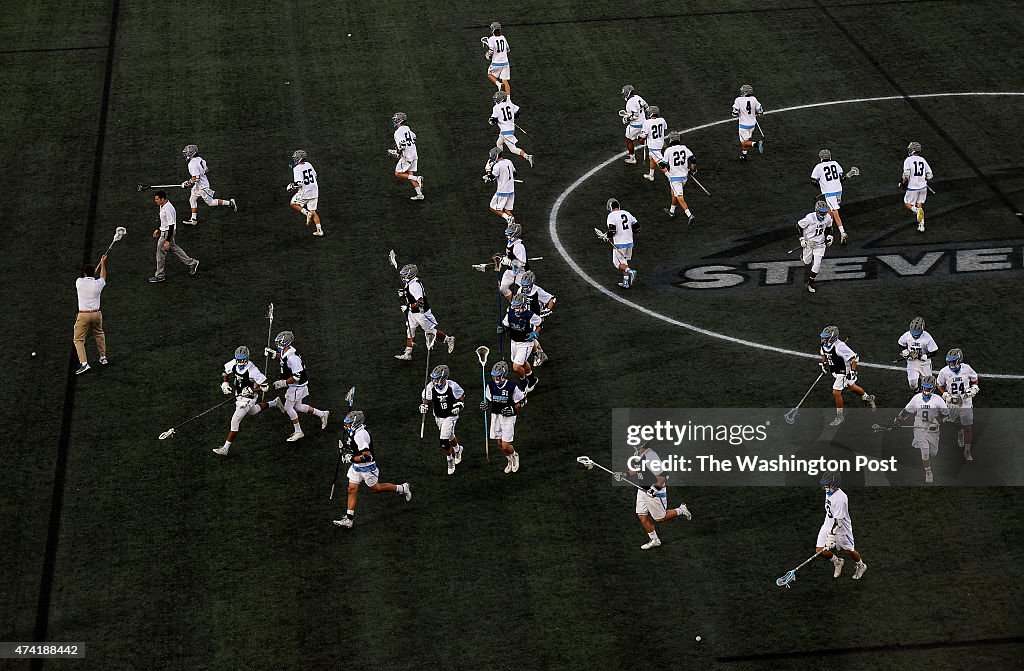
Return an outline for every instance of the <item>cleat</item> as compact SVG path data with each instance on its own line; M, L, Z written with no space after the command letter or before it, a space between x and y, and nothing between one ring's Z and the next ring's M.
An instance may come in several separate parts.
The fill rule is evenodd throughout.
M833 577L836 578L840 577L845 561L840 558L833 558L834 572Z
M531 154L526 154L525 158L531 168L534 167L534 156Z
M687 225L689 229L693 229L696 224L696 217L692 214L688 217L688 221Z
M323 431L327 428L330 411L325 411L321 419L321 427Z
M868 407L869 407L873 410L875 410L877 406L876 401L876 397L870 394L866 394L862 399Z
M918 224L917 229L920 232L925 232L925 226L923 222Z
M663 208L663 212L664 212L670 217L674 217L675 215L674 211L669 208Z
M460 445L453 448L454 462L456 465L462 463L464 448Z
M852 577L855 580L859 580L863 575L866 572L867 566L863 561L858 561L855 565L855 571Z
M166 281L166 277L151 276L148 281L151 283L160 283Z
M971 448L967 447L965 447L963 453L965 461L973 461L972 453L971 452Z
M196 273L198 269L199 265L199 260L197 259L194 264L190 267L189 274L190 276L194 276Z
M760 154L764 154L764 140L763 138L759 140L758 139L757 143L757 147Z
M450 335L445 337L444 342L447 345L448 353L452 353L454 349L455 343L455 337Z
M520 465L519 456L518 451L512 454L511 471L513 473L518 472Z
M550 358L542 351L534 355L533 367L539 367Z
M187 220L183 220L182 223L184 225L197 225L197 220L195 219L189 219Z
M628 286L631 287L635 285L637 281L638 271L631 269L626 272L627 274Z
M307 210L306 217L306 226L308 226L312 223L314 214L313 211Z
M238 207L235 199L231 198L229 201L230 206L234 209L232 210L237 213L238 209Z
M411 197L410 200L419 201L425 200L425 196L422 194L418 194L416 195Z
M408 361L412 359L412 355L411 352L405 352L398 355L394 355L394 359L395 358L399 360Z
M636 164L637 162L635 155L629 155L631 156L627 156L624 160L624 163L632 165Z
M223 447L215 449L211 451L222 456L226 456L228 453L229 449L228 445Z
M108 361L107 357L103 356L99 358L99 363L104 366L108 365L109 361ZM961 445L962 447L962 443L961 441Z
M528 394L535 389L539 382L539 378L535 378L535 381L531 384L527 383L526 387L524 389L524 393Z
M809 293L816 293L816 290L810 282L806 282L808 283L805 283L806 288Z
M692 515L688 508L684 503L679 506L680 511L680 515L684 517L688 520L692 520Z
M505 468L504 469L504 473L508 474L512 472L512 459L509 455L509 457L507 457L507 464Z
M617 286L627 289L629 288L629 286L628 281L624 278L621 282L617 283L616 287Z
M965 446L964 435L964 429L960 428L958 431L957 440L958 446L962 448ZM103 363L103 359L101 359L101 363Z
M648 181L653 182L655 181L655 178L653 174L646 174L642 176L642 178Z
M657 547L661 546L661 542L659 538L655 538L641 546L641 550L648 550Z
M295 442L303 438L304 436L303 432L301 431L296 431L285 440L288 442Z
M747 160L747 156L748 155L740 153L742 154L739 156L739 160L741 161L745 161Z
M339 520L334 520L333 524L339 527L348 528L352 528L353 524L353 519L346 517Z
M836 417L830 422L829 426L834 426L832 427L838 426L844 422L844 415L836 415Z
M919 224L923 224L925 216L924 211L922 206L918 206L916 214L916 218ZM918 230L923 230L922 228Z
M405 494L404 495L407 502L411 500L412 496L410 483L407 482L402 484L405 490Z
M322 229L317 229L311 234L314 236L319 237L323 237L324 233Z
M90 370L90 366L87 362L82 364L76 369L75 374L80 375Z
M447 460L447 474L452 475L455 473L456 467L454 460Z
M925 482L928 483L932 483L934 479L933 477L933 473L931 469L926 469L925 474Z

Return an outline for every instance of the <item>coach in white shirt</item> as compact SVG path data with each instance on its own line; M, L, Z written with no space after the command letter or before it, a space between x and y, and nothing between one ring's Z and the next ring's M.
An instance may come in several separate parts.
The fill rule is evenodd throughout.
M106 283L106 254L101 258L99 266L100 278L95 278L96 268L90 264L85 265L82 277L77 279L76 284L78 299L78 312L74 328L74 343L80 363L75 374L82 374L90 369L85 349L85 338L91 327L100 357L98 362L102 365L107 365L105 335L102 326L102 313L100 309L101 294Z
M189 274L194 275L198 269L199 261L191 257L180 247L175 243L176 213L175 208L169 201L165 191L158 191L154 197L154 202L158 205L160 214L160 222L159 229L153 231L153 237L158 239L156 254L156 271L149 281L153 283L166 281L165 268L165 260L168 252L172 253L183 263L189 267Z

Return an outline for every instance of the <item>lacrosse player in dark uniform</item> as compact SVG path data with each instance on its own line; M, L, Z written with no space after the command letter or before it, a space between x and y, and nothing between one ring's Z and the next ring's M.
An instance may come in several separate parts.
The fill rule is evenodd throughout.
M355 410L348 413L343 421L345 437L338 441L343 463L351 465L347 474L348 482L347 510L344 518L332 522L337 526L350 529L354 523L354 516L360 483L364 483L374 492L394 492L405 497L406 501L411 501L411 484L407 482L400 485L379 482L379 472L375 459L372 439L364 423L365 419L362 411Z
M533 271L528 270L519 277L519 293L524 297L528 310L544 319L551 315L557 299L535 283L536 276ZM534 355L532 367L539 367L550 358L545 353L538 337L534 342L533 355Z
M230 430L222 447L211 450L216 454L226 456L240 428L241 420L248 415L255 415L268 408L277 406L280 400L275 398L267 402L256 402L256 393L267 390L266 377L250 359L250 352L247 346L241 345L235 351L234 358L224 364L222 376L221 390L226 395L234 394L236 409L231 419Z
M511 353L513 368L520 377L526 393L530 393L536 386L539 380L529 364L528 359L533 349L533 343L537 339L542 321L540 316L528 310L526 306L526 300L521 293L514 295L509 308L500 325L509 332L511 343Z
M508 364L503 361L497 361L492 368L490 378L484 391L484 399L480 405L481 410L490 410L489 438L498 441L499 447L508 462L504 470L505 474L517 472L520 464L519 455L513 445L515 426L518 414L527 402L525 394L518 384L508 378Z
M839 426L844 420L844 404L842 393L846 388L857 394L873 411L876 407L875 396L869 394L862 388L856 384L858 356L845 342L839 339L839 330L837 326L826 326L820 334L820 351L821 359L820 366L823 373L827 375L832 373L834 380L832 389L836 410L836 416L829 426Z
M638 484L647 489L637 491L635 511L644 530L649 535L649 541L640 547L645 551L662 545L655 528L655 522L662 523L681 516L689 520L693 518L685 503L671 509L667 505L667 479L660 466L660 457L644 443L635 449L633 457L627 461L627 473L616 473L615 478L618 482L627 477L635 477Z
M512 223L507 226L504 232L507 241L504 255L496 255L496 270L503 268L499 286L499 290L506 300L512 301L512 287L520 273L530 269L524 244L521 238L522 228L519 223Z
M449 366L441 364L435 367L430 375L430 381L421 393L420 414L425 414L432 409L439 432L440 446L447 458L447 475L454 474L456 465L462 462L463 449L455 435L455 427L464 406L465 394L463 388L453 380L449 379Z
M400 270L400 276L403 283L403 288L398 290L398 294L403 300L402 311L407 313L407 325L406 344L404 352L394 356L400 360L411 360L415 333L417 328L422 328L425 334L435 333L445 343L450 354L454 350L455 339L438 328L437 321L432 312L425 293L425 289L421 281L418 277L418 267L413 264L406 264Z

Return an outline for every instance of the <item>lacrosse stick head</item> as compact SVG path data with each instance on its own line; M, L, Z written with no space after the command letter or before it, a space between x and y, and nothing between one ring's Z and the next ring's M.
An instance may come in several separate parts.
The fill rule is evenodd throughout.
M432 349L436 340L436 333L425 333L425 340L426 346L428 350Z
M501 263L504 258L502 254L496 254L492 256L492 260L494 267L494 271L496 272L500 271L501 267Z
M356 387L354 385L345 395L344 399L350 407L354 404Z
M486 362L489 355L489 348L485 346L481 346L476 348L476 352L479 362L482 367L486 367Z
M393 268L398 269L398 266L396 258L395 252L392 248L389 252L389 261Z
M794 408L785 413L784 418L787 423L791 425L794 424L798 413L798 408Z
M267 319L272 321L274 317L274 307L273 303L268 304L267 313Z
M854 166L851 166L847 173L848 177L856 176L860 175L860 171L858 167Z
M139 184L137 186L137 191L139 192L141 192L146 189L145 185Z
M486 271L490 266L490 264L483 263L481 264L473 264L472 267L476 270L482 272L486 272Z
M791 570L784 575L780 577L775 581L777 586L782 587L786 587L787 589L791 589L790 583L794 582L796 578L796 574L795 570Z
M171 428L166 431L160 434L159 437L160 440L164 440L169 438L175 435L175 429Z
M592 470L594 466L594 462L587 456L580 456L575 460L579 463L586 467L588 470Z
M115 242L120 240L126 235L127 231L125 227L118 226L115 231L114 240Z

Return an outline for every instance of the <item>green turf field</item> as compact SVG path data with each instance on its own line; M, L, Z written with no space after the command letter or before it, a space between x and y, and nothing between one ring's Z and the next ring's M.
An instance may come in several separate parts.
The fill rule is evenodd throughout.
M611 458L611 408L789 408L817 375L814 361L698 333L666 319L779 349L815 353L822 325L836 323L865 362L889 366L909 319L922 313L942 351L957 345L983 377L980 408L1019 408L1024 358L1018 347L1024 184L1017 150L1024 96L907 97L941 93L1022 93L1024 11L1013 2L951 1L552 3L179 3L43 0L0 9L0 143L6 156L2 275L9 315L0 516L0 641L82 641L86 660L33 662L46 669L315 669L332 667L525 669L722 668L960 669L1019 665L1024 657L1022 498L1017 488L850 487L858 546L870 568L863 581L833 580L823 561L803 569L793 591L776 589L773 580L812 553L822 498L817 487L675 489L695 518L658 527L665 546L644 554L631 491L577 465L579 454ZM500 20L512 47L512 89L537 167L520 162L516 212L541 285L559 297L543 339L550 358L516 430L523 470L509 477L483 454L477 345L496 346L495 276L471 269L501 248L503 223L486 208L494 189L479 178L496 130L487 124L492 95L478 38ZM616 160L569 190L582 175L623 150L620 88L629 82L679 130L726 120L740 84L750 82L763 105L767 153L738 162L734 121L686 133L711 197L686 189L700 226L664 216L667 186ZM333 412L327 432L305 417L306 439L287 444L288 423L274 410L245 421L228 459L211 454L227 432L230 404L159 442L158 433L221 401L220 370L241 343L261 365L269 302L275 305L274 331L290 329L311 375L309 403ZM389 249L417 265L442 328L458 338L454 354L433 352L469 394L459 432L468 456L450 478L432 429L419 441L418 393L425 365L421 338L411 363L394 361L404 337ZM843 214L852 242L825 258L851 257L864 278L820 282L813 297L803 291L803 269L776 285L748 265L785 261L815 194L807 179L822 146L863 174L845 185ZM195 278L170 257L167 283L151 285L157 207L137 183L177 183L188 176L180 149L198 143L218 196L237 198L240 212L200 205L198 227L179 227L178 242L202 264ZM327 500L347 388L356 385L385 481L413 482L413 501L361 491L355 529L335 528L344 504ZM130 233L114 249L103 304L111 366L74 377L74 281L84 260L95 261L122 224ZM612 195L643 222L634 258L642 283L622 293L605 244L594 238ZM895 189L908 140L920 141L935 173L924 237ZM288 206L289 156L301 146L319 173L322 240ZM390 116L404 110L416 134L426 201L392 176ZM865 367L860 380L890 409L910 400L903 372ZM727 265L743 282L724 289L691 288L688 270ZM925 275L901 277L890 264L916 264L935 251L943 253ZM189 210L187 191L168 191L181 219ZM977 266L977 250L988 250L1007 267ZM832 401L822 384L806 405L826 409ZM585 278L648 311L614 301ZM0 660L0 668L29 668L29 661ZM786 111L781 108L896 96Z

